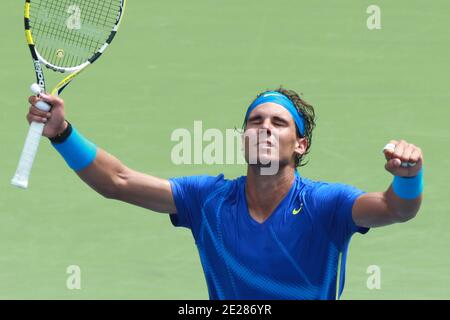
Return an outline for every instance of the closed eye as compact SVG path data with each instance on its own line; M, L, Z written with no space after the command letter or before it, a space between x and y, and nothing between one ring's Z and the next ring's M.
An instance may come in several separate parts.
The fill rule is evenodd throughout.
M247 122L248 123L257 124L261 122L262 121L262 117L258 115L256 115L251 117L250 117Z
M290 123L286 120L280 117L275 116L274 118L273 116L273 121L274 125L281 126L288 126L289 124Z
M289 122L287 120L283 118L278 116L275 116L271 118L271 121L274 126L284 127L288 127L289 126ZM263 116L259 115L254 115L247 120L247 124L257 125L262 123L264 120Z

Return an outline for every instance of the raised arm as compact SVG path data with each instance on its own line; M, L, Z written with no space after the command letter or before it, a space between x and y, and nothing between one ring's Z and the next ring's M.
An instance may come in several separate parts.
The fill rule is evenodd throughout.
M34 121L46 123L43 135L52 139L54 144L62 154L81 179L104 197L119 200L162 213L176 213L176 210L169 181L141 173L128 168L116 158L105 151L91 144L87 140L79 142L87 151L77 154L77 148L68 145L69 156L66 151L61 151L60 147L76 134L69 124L65 121L63 100L54 96L41 95L41 99L52 105L52 112L43 112L34 106L39 99L33 96L28 99L31 105L27 118L29 122ZM68 157L74 159L73 164ZM87 142L86 147L82 144Z
M119 200L158 212L165 213L176 213L176 208L173 199L170 184L168 180L159 178L132 170L121 163L118 159L97 147L97 153L94 162L90 165L77 173L80 178L99 193L107 198Z
M359 197L353 205L352 214L355 224L362 227L378 227L400 222L405 222L415 217L419 210L422 200L422 190L423 186L422 177L422 173L423 157L421 149L403 140L399 141L392 140L390 143L394 148L385 149L384 152L387 162L384 168L394 175L394 181L385 192L374 192L365 194ZM402 167L401 163L415 163L415 166Z

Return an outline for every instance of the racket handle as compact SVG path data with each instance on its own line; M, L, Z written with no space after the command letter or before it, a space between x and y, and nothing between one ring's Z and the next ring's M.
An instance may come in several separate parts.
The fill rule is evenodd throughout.
M25 189L28 187L28 183L31 170L39 145L40 141L44 128L45 124L43 123L31 122L28 133L25 142L15 174L11 181L11 185ZM42 101L36 102L36 107L42 110L47 112L51 109L50 105Z
M47 112L51 109L51 106L45 102L43 101L39 101L36 103L36 107L41 110Z
M47 112L51 109L51 106L45 102L43 101L39 101L36 103L36 107L41 110ZM39 97L39 95L43 92L41 88L37 83L33 83L30 87L30 89L35 95Z
M19 163L14 176L11 182L12 185L25 189L28 187L28 183L29 177L31 170L38 148L44 127L44 123L32 122L29 128L28 134L20 157Z

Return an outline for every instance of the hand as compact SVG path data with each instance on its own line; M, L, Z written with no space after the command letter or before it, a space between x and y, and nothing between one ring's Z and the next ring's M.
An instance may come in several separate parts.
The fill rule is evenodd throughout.
M395 176L411 177L416 176L422 167L423 161L423 157L422 150L418 147L403 140L398 141L392 139L383 151L387 162L384 168ZM402 166L402 162L404 165L408 163L411 164L406 167ZM414 162L416 165L411 166Z
M39 97L33 96L29 97L28 101L31 105L28 113L26 117L29 123L33 122L45 123L43 135L49 138L54 137L61 133L65 130L67 126L67 122L65 121L64 102L61 98L54 96L45 94L41 94ZM44 101L53 106L49 112L42 111L35 106L38 101Z

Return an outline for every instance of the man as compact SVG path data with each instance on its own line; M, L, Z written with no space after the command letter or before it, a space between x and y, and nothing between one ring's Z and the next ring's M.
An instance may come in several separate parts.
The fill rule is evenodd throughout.
M422 199L422 153L419 148L402 140L392 140L383 151L387 161L384 168L396 177L386 191L367 193L345 184L312 181L302 176L296 170L311 145L315 114L313 107L301 99L293 90L280 89L261 93L248 108L244 122L245 138L245 154L248 164L247 175L233 180L225 180L222 174L216 177L206 176L184 177L166 180L134 171L78 133L64 118L64 103L60 98L52 96L30 97L31 109L26 119L46 123L44 133L80 178L105 197L123 201L155 211L169 214L173 225L190 228L199 252L211 299L338 299L343 290L347 250L351 236L356 232L365 233L371 228L407 221L417 215ZM41 112L34 106L40 98L53 106L51 113ZM269 174L262 173L275 162L277 170ZM252 147L257 146L257 154L252 153Z

